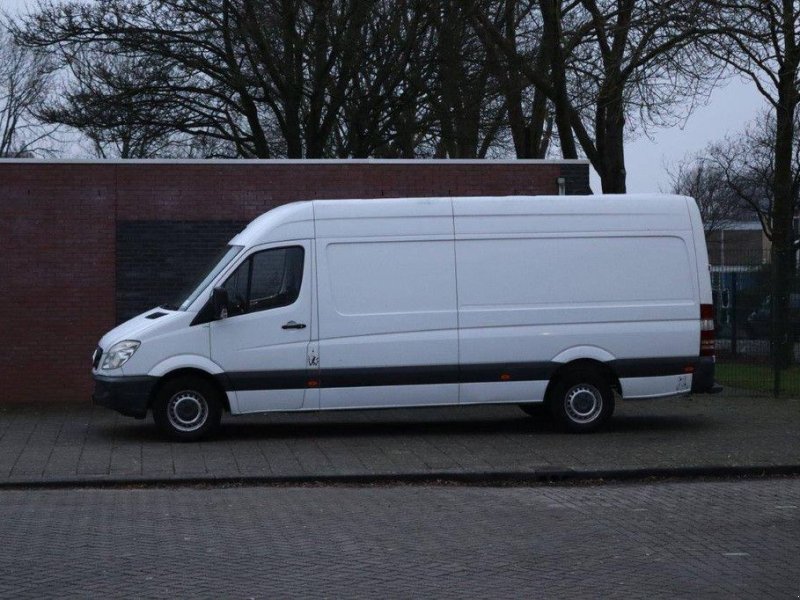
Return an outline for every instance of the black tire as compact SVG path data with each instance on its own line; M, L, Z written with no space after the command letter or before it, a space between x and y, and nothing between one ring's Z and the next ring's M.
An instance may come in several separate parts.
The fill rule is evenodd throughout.
M158 391L153 404L153 418L157 426L172 440L183 442L197 441L214 433L220 423L222 411L222 404L218 389L212 384L198 377L181 377L166 382Z
M600 429L610 418L614 411L614 395L610 381L603 373L596 369L583 367L568 371L559 377L549 395L548 404L551 415L559 426L567 431L577 433L588 433Z

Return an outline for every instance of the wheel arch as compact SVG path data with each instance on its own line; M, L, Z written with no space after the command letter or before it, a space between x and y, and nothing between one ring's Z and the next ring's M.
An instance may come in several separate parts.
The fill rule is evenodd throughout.
M182 377L192 377L201 379L214 387L217 391L224 410L230 413L231 409L228 396L224 388L217 378L212 374L206 371L196 367L182 367L167 372L160 376L157 382L151 391L148 401L148 409L151 409L153 404L161 389L166 383Z
M553 391L564 376L569 373L576 370L584 369L596 371L604 377L608 381L611 386L612 390L621 396L622 394L622 389L619 377L609 362L599 360L592 358L579 358L562 364L557 367L550 377L544 396L545 403L549 403Z

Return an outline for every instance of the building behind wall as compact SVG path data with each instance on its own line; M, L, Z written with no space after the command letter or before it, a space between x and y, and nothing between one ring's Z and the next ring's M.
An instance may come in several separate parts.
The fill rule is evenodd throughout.
M707 244L710 264L721 272L735 269L757 267L768 262L771 244L769 240L764 233L760 221L737 221L707 235Z
M0 379L3 383L3 401L87 401L90 391L89 358L99 337L116 323L170 298L194 278L220 247L253 218L274 207L291 201L315 199L488 195L589 194L589 166L587 161L378 160L320 161L123 161L115 162L0 160L0 233L4 254L0 269L5 288L0 300L3 327L0 331Z

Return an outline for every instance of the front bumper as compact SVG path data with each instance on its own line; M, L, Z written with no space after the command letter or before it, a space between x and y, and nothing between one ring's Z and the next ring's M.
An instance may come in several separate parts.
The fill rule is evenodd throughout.
M714 379L715 373L715 358L710 356L704 356L699 358L696 364L692 379L692 383L691 392L697 394L705 393L710 394L716 394L723 390L722 386L716 383Z
M150 396L158 378L147 376L109 377L94 374L95 387L92 397L94 403L114 410L124 415L142 419L146 417Z

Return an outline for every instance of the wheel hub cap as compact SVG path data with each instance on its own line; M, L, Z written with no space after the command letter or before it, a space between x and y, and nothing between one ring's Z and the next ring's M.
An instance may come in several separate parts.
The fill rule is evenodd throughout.
M568 391L565 398L565 407L567 414L571 420L577 423L588 423L596 419L602 411L603 404L602 395L597 388L588 384L581 384L575 386Z
M174 395L169 401L167 413L170 424L175 428L181 431L194 431L203 426L207 419L208 415L208 405L204 397L200 394L194 391L183 391Z

